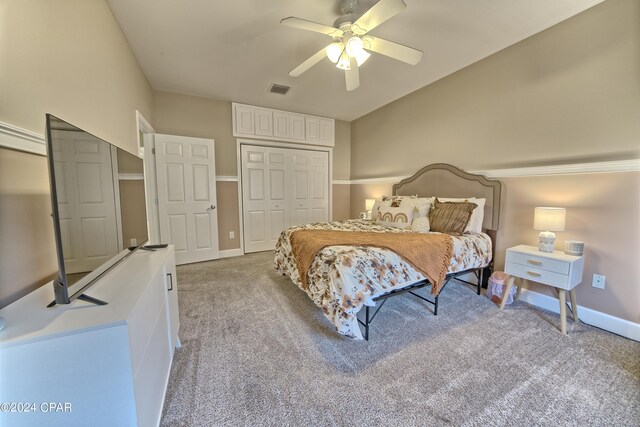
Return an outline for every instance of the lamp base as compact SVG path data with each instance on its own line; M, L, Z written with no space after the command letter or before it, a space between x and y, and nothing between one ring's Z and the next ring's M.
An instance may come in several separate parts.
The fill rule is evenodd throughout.
M548 231L544 231L539 234L539 238L538 247L539 251L544 252L550 253L554 252L554 246L556 238L555 233Z

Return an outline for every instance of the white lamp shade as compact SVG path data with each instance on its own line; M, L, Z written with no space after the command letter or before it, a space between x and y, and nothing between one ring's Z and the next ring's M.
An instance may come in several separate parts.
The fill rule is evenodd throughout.
M336 62L336 67L343 70L350 70L351 68L350 63L350 59L346 52L343 52L340 57L337 63Z
M371 211L375 203L375 199L366 199L365 202L365 210L367 211Z
M362 39L357 36L352 36L346 43L346 53L351 57L357 57L363 50L363 43Z
M564 231L565 227L566 208L550 207L536 207L534 217L534 229L542 231Z
M340 58L341 55L344 50L344 44L340 42L335 42L327 46L327 47L325 51L327 56L331 62L336 63L337 63Z

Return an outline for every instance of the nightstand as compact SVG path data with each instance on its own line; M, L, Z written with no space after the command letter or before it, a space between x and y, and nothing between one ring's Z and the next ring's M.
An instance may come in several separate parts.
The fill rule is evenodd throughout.
M583 272L584 256L572 256L560 251L549 253L539 251L537 247L521 245L507 249L505 263L505 273L511 276L508 281L500 308L502 310L508 294L516 279L529 280L557 288L559 295L561 326L561 332L566 335L566 291L569 291L574 322L578 320L578 316L575 292L575 287L581 283ZM519 292L522 283L518 287Z

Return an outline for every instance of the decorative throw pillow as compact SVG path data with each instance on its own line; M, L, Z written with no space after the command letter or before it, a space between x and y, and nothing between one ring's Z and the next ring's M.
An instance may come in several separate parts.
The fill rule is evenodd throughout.
M467 202L474 203L478 206L474 210L467 226L463 232L473 232L478 233L482 232L483 221L484 215L484 207L486 202L486 198L475 198L439 198L439 202Z
M405 229L410 228L413 218L415 209L412 207L402 208L404 207L381 206L378 212L376 223L382 225L390 227L402 228Z
M411 197L409 198L404 198L401 203L401 207L415 207L417 210L416 216L423 217L428 216L429 211L433 202L434 198L430 197L423 198L415 197Z
M373 220L377 220L380 207L383 206L400 207L404 200L414 199L418 196L383 196L379 199L376 199L372 208L371 213L371 217Z
M413 222L411 224L411 230L415 232L419 232L423 233L428 232L430 231L430 227L429 220L428 216L419 216L421 217L414 218Z
M441 232L452 235L461 235L467 227L473 211L478 205L470 202L441 202L436 198L433 206L429 213L429 221L431 231Z

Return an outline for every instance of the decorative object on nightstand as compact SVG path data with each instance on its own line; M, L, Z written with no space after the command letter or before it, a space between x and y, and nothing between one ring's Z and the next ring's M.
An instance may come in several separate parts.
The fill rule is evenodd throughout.
M366 199L365 202L365 204L366 218L371 219L371 212L373 207L375 203L375 199Z
M538 248L542 252L552 253L554 250L554 245L556 237L553 231L564 231L565 225L566 209L555 207L536 207L534 217L534 230L540 230Z
M566 291L570 292L571 307L574 321L579 321L575 293L575 289L582 281L584 262L584 257L568 255L560 251L542 252L532 246L520 245L507 249L505 263L505 272L510 276L505 291L505 296L509 293L516 279L529 280L556 288L559 295L561 332L566 335ZM505 297L503 297L500 309L504 308ZM518 285L518 295L522 284Z
M583 255L584 249L584 242L573 240L566 240L565 243L565 254L577 256L579 256Z

